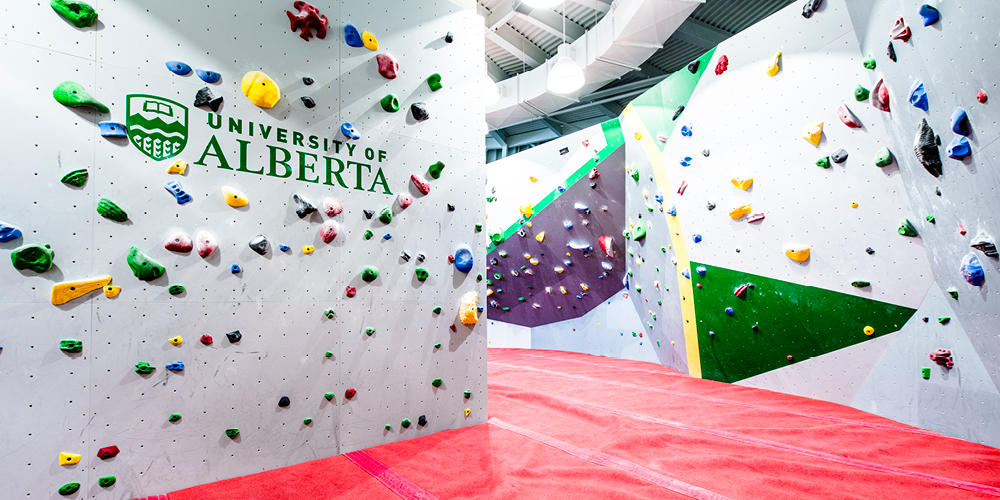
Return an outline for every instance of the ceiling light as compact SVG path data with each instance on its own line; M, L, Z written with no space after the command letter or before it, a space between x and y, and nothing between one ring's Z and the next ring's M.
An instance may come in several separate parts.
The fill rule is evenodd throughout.
M548 72L547 83L547 89L551 92L559 94L567 94L578 90L585 84L585 78L582 69L571 56L571 49L569 44L563 43L557 47L557 55L553 58L554 62Z
M550 8L554 7L562 2L562 0L523 0L523 3L529 6L537 8Z

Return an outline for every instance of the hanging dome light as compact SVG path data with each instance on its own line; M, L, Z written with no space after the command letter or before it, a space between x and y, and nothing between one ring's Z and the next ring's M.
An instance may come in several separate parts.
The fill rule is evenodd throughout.
M570 55L571 49L569 44L564 43L558 46L554 62L548 72L547 83L547 89L551 92L559 94L567 94L578 90L585 84L585 78L582 69Z
M523 3L529 6L537 8L551 8L562 3L562 0L523 0Z

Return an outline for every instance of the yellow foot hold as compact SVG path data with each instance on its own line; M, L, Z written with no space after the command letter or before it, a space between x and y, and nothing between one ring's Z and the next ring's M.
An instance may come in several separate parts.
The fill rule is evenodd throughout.
M60 465L70 465L79 463L81 459L81 455L77 454L70 453L64 452L59 453L59 461Z
M742 190L746 190L751 186L753 182L753 177L744 179L737 177L731 179L732 184Z
M302 247L302 252L305 254L311 254L315 249L315 247L311 245L307 245Z
M379 47L378 41L371 33L366 31L362 35L363 45L370 50L377 51Z
M823 130L823 126L824 122L819 122L812 125L807 126L802 135L802 137L809 141L814 145L819 145Z
M57 283L52 286L51 297L51 304L58 305L64 304L72 300L83 296L93 291L110 284L112 276L102 276L102 277L84 280Z
M119 295L121 291L121 287L108 285L104 287L104 293L107 298L113 298Z
M778 51L774 57L773 63L768 67L767 71L767 75L773 77L778 73L780 69L779 64L779 60L781 56L781 51Z
M461 322L466 325L472 325L477 323L478 319L478 293L475 291L469 291L462 296L459 309L459 314Z
M536 241L541 242L543 242L545 238L545 233L546 232L542 231L535 237Z
M537 178L533 176L529 176L529 179L532 183L537 182Z
M533 207L530 203L526 205L522 205L519 209L519 210L525 218L526 219L530 218L533 214Z
M183 343L183 339L181 336L177 336L172 338L168 339L168 341L171 345L178 346L182 344Z
M740 219L747 214L751 212L751 204L747 204L733 209L729 213L730 217L734 219Z
M786 255L791 259L798 262L804 262L810 258L810 247L806 245L793 244L791 245L787 245L784 250Z
M469 409L465 409L464 412L466 417L470 416L471 410Z
M874 334L875 332L874 328L870 326L866 326L863 330L865 335L870 336Z
M182 160L178 160L171 164L168 168L167 173L174 173L184 175L188 167L188 162Z
M241 192L233 188L224 185L221 190L225 200L228 205L234 207L239 207L246 206L249 202L246 196Z
M268 76L260 71L251 71L244 75L241 82L242 91L249 99L254 104L263 108L272 108L279 100L281 96L280 90L276 83Z

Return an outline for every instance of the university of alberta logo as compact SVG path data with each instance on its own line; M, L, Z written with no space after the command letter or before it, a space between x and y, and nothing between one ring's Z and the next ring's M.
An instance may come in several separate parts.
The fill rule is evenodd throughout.
M174 101L156 96L140 94L127 95L127 115L126 126L128 135L132 144L146 155L156 161L167 159L179 154L184 148L187 142L188 126L188 111L186 107Z

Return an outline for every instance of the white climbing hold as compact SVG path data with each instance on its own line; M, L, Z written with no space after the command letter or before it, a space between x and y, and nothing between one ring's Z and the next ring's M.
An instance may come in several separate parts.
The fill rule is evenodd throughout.
M319 233L321 238L325 243L329 243L333 241L339 233L340 229L340 224L336 221L331 219L324 222L321 227Z

